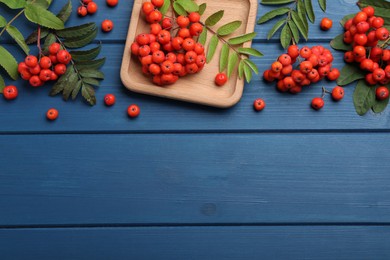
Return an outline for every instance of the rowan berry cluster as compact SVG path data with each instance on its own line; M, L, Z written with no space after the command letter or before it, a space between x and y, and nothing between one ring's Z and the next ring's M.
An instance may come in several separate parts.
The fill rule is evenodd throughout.
M136 36L135 40L131 46L131 54L137 56L142 65L142 70L144 74L152 77L152 82L157 85L161 86L175 83L179 78L189 74L194 74L201 71L206 63L206 59L203 44L197 43L196 39L204 29L200 21L200 14L196 12L192 12L187 16L179 16L175 19L167 17L163 18L162 14L157 8L164 4L164 0L153 0L150 2L143 2L142 11L145 16L146 20L150 25L150 29L149 33L142 33Z
M40 55L37 57L33 55L28 55L23 62L18 63L18 71L20 74L22 79L29 81L30 85L34 87L38 87L42 86L45 82L49 81L53 81L57 80L59 76L64 74L67 69L66 65L70 63L71 59L71 55L68 51L61 49L61 45L58 43L54 43L49 46L49 56L44 56Z
M303 86L308 86L312 83L315 83L326 77L328 79L332 81L336 80L340 75L338 68L332 68L333 55L330 51L322 46L315 46L311 48L306 46L299 49L297 45L290 45L287 52L288 53L280 55L276 61L272 63L271 68L264 72L263 76L266 81L272 82L277 80L277 89L282 92L289 92L293 94L301 93ZM295 70L293 66L298 60L299 62Z
M384 18L375 16L375 11L373 7L367 6L359 12L352 18L345 23L344 27L345 31L344 36L344 42L347 44L352 44L354 48L350 51L347 51L344 56L344 60L348 63L357 63L361 69L367 72L365 79L368 85L374 85L378 84L385 85L390 83L390 49L384 49L385 45L381 46L377 46L379 41L387 41L389 38L389 33L388 29L384 27Z
M77 11L78 15L83 17L87 15L88 14L92 14L96 13L98 9L98 5L92 0L80 0L81 6L78 7Z

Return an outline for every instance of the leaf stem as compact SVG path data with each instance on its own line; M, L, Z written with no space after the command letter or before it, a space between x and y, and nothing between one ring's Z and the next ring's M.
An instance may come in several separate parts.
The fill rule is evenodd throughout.
M390 38L390 37L379 47L383 49L385 46L389 44Z
M1 31L0 34L0 38L2 35L6 30L20 15L24 13L25 9L22 10L11 19Z
M39 51L39 57L43 56L42 55L41 40L41 27L42 26L38 25L38 29L37 32L38 30L37 41L37 47Z

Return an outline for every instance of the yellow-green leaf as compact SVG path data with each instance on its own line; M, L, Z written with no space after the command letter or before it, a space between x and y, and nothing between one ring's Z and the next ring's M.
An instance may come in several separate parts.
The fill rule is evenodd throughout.
M187 13L185 9L178 3L177 2L176 0L173 4L173 8L175 12L179 15L185 15L183 16L187 15Z
M20 31L15 27L11 25L7 26L6 29L7 32L15 41L25 53L27 55L29 54L30 50L25 41L24 42L24 37Z
M5 25L6 27L7 22L5 18L4 17L0 15L0 28L4 27Z
M18 77L18 64L16 60L11 53L7 51L4 47L0 46L0 58L1 56L0 62L0 66L4 68L8 75L14 80L16 80Z
M226 42L222 47L220 56L219 67L219 71L222 72L224 71L227 65L229 57L229 46Z
M244 54L250 56L261 57L264 55L261 52L253 48L238 48L239 53Z
M24 0L0 0L0 3L3 3L9 7L9 8L14 9L18 9L22 8L26 5L26 1Z
M32 22L48 28L59 30L64 28L64 24L63 21L54 15L54 14L38 5L34 5L34 4L30 3L26 4L25 12L24 13L27 19Z
M207 4L205 3L201 3L203 4L199 5L199 11L198 11L200 15L203 15L207 7Z
M244 69L245 80L246 78L247 83L251 83L250 82L252 78L252 74L253 75L251 70L249 66L245 63L244 66L243 70Z
M220 10L211 15L206 19L205 24L207 26L213 26L217 24L222 18L224 14L224 10Z
M202 44L203 45L205 45L207 38L207 33L208 35L207 31L209 31L205 28L204 28L198 38L198 42Z
M282 19L280 20L274 24L274 25L270 30L267 36L267 38L268 40L272 38L272 37L285 23L285 19Z
M239 80L240 78L241 80L244 74L244 65L245 65L243 60L241 60L239 64L238 71Z
M232 74L234 69L237 65L239 58L238 54L234 52L230 55L228 62L227 69L227 77L230 78L231 74Z
M306 41L308 38L308 30L305 26L305 25L298 14L294 11L290 14L292 14L292 18L294 23L298 29L301 34L305 39ZM294 38L298 41L295 36L293 31ZM292 26L289 27L292 29L294 29L290 27Z
M172 1L164 1L164 2L163 6L159 7L161 8L159 9L162 14L165 15L169 9L171 2Z
M274 5L285 4L294 2L296 0L262 0L261 3L261 4L268 5Z
M184 10L185 10L190 13L191 12L197 12L199 11L199 7L196 3L191 0L176 0L176 2L182 6Z
M5 82L2 76L0 74L0 93L3 93L3 90L5 86Z
M326 12L326 6L327 8L326 4L326 0L318 0L319 5L323 12Z
M220 27L217 31L218 34L222 36L225 36L230 34L237 30L240 26L241 26L242 22L237 20L232 22L231 22L224 25Z
M206 59L207 63L209 63L212 59L215 53L219 42L218 37L217 35L213 35L210 40L207 52Z
M233 45L236 45L251 41L257 34L256 32L251 32L253 33L249 33L232 38L228 40L229 43Z
M244 61L251 69L256 75L257 73L258 75L259 71L255 63L249 59L244 59Z
M266 22L278 16L283 15L289 12L292 9L285 7L281 7L268 12L261 17L260 18L257 22L257 24L261 24Z

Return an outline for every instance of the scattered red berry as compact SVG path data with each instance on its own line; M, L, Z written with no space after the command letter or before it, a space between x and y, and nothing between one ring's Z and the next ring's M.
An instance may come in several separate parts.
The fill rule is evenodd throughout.
M106 32L110 32L114 27L114 25L112 21L107 19L103 21L101 25L103 31Z
M324 102L323 98L319 97L317 97L313 99L311 103L312 108L316 110L319 110L323 108L325 103Z
M259 98L255 100L253 105L255 110L257 111L261 111L265 108L266 104L264 100L260 98Z
M337 86L334 88L333 89L331 93L332 97L335 101L338 101L344 98L344 95L345 93L343 88L339 86Z
M389 90L388 88L384 86L381 86L376 89L376 98L381 101L387 99L389 96Z
M118 0L106 0L107 5L111 7L113 7L117 5L118 4Z
M226 74L224 73L218 73L215 78L215 84L219 86L223 86L227 81L228 79Z
M332 28L333 23L331 19L324 17L326 18L323 18L320 24L321 29L325 31L326 31Z
M94 2L89 2L87 6L87 10L89 14L93 14L97 12L98 8L98 5Z
M128 116L132 118L138 117L140 113L140 108L135 104L133 104L129 106L127 110Z
M48 110L46 114L47 119L48 119L52 121L57 119L58 118L58 114L59 114L58 110L54 108L52 108Z
M18 95L18 90L16 86L10 85L11 86L6 86L3 90L3 94L4 98L8 100L12 100L16 98Z
M112 94L106 94L104 98L104 101L107 106L111 106L115 104L116 100L115 96Z

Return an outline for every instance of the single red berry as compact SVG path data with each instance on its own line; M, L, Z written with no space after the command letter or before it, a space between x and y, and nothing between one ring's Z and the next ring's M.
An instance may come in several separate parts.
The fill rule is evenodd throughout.
M314 97L311 103L312 108L316 110L319 110L323 108L325 103L324 102L323 98L319 97L316 97L315 99Z
M35 75L31 77L29 81L30 85L34 87L37 87L42 86L43 83L39 77L40 76Z
M77 14L81 17L85 17L88 13L88 11L86 7L85 6L81 6L77 8Z
M215 84L219 86L223 86L227 81L228 79L226 74L224 73L218 73L215 78Z
M165 29L171 29L173 25L172 19L167 17L163 19L161 25L162 23L162 28Z
M34 75L38 75L40 73L41 69L41 68L38 63L35 67L29 68L29 72Z
M321 29L325 31L326 31L332 28L333 23L331 19L324 17L326 18L323 18L320 24Z
M376 98L381 101L387 99L389 96L389 90L388 88L384 86L381 86L376 89Z
M11 86L6 86L3 90L3 94L4 98L8 100L12 100L16 98L18 95L18 90L16 86L10 85Z
M118 4L118 0L106 0L107 5L111 7L113 7L117 5Z
M40 59L39 64L42 69L47 69L51 68L52 64L52 62L50 58L46 56L44 56Z
M67 70L66 65L62 64L58 64L54 67L54 71L57 75L61 75L65 74L66 70Z
M59 114L58 110L54 108L52 108L48 110L46 114L47 119L52 121L57 119L58 118L58 114Z
M148 16L151 12L155 10L155 6L150 2L144 2L142 6L142 10L145 15Z
M90 2L89 4L88 2L87 9L87 10L89 14L93 14L97 12L98 8L98 5L94 2Z
M383 41L388 39L389 37L389 32L387 28L383 27L382 27L376 30L376 36L378 40Z
M163 6L164 4L164 0L153 0L151 1L154 6L158 7L158 8Z
M138 117L140 113L140 108L135 104L133 104L129 106L127 110L128 116L132 118Z
M71 56L68 51L64 50L60 50L57 54L57 58L58 62L66 65L71 61Z
M178 16L176 20L176 22L179 26L181 28L186 28L190 23L190 21L188 17L184 16L180 15L182 16Z
M260 98L259 98L255 100L253 105L255 110L257 111L261 111L265 108L266 104L264 100Z
M339 101L339 100L343 99L345 92L344 94L344 89L342 87L338 86L337 85L334 89L333 87L332 94L331 92L332 97L335 101Z
M115 104L116 99L114 95L112 94L106 94L104 97L104 101L107 106L111 106Z
M375 12L375 10L372 6L368 6L362 9L362 11L366 13L368 17L370 17L374 16Z
M38 61L37 57L36 57L32 55L28 55L25 59L25 63L28 67L32 68L38 65Z
M287 52L289 56L293 59L297 58L299 55L299 49L297 45L290 45L288 48Z
M105 32L110 32L114 27L114 25L112 21L107 19L103 21L101 25L102 30Z
M51 71L51 75L50 80L54 81L58 79L58 75L53 71Z
M43 82L45 82L51 80L51 77L52 71L48 69L45 69L41 70L41 71L39 75L40 80Z
M18 72L21 73L21 72L29 69L29 68L26 64L25 62L20 62L18 65Z

